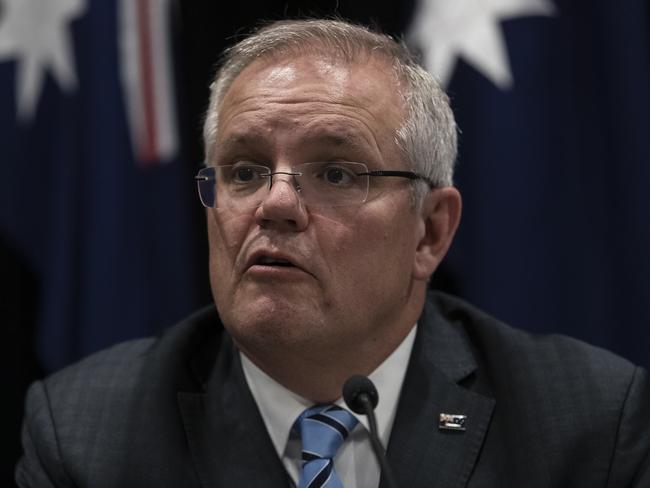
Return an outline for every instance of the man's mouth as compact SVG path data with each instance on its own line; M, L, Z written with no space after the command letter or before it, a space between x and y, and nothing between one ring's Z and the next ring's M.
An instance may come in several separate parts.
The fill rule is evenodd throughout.
M280 258L276 258L268 256L260 256L252 265L274 266L285 267L291 267L295 266L291 261L284 259Z
M292 268L303 269L292 258L285 254L273 252L256 251L248 259L246 265L246 269L249 269L253 267L280 268Z

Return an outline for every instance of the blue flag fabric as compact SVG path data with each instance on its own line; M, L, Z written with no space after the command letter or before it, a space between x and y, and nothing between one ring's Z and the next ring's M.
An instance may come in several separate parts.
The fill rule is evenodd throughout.
M601 0L526 1L488 2L511 6L493 12L490 35L499 35L505 51L487 48L500 45L488 36L475 40L478 8L464 19L450 17L459 40L455 48L438 44L437 66L444 68L444 51L453 52L456 62L447 87L461 132L457 184L464 197L464 216L446 268L461 295L511 324L537 332L561 332L613 350L645 366L650 366L650 119L650 10L646 0L630 0L621 5ZM430 1L439 16L444 14L443 2ZM411 28L423 21L422 1ZM417 40L426 55L432 47L422 44L423 35ZM486 59L497 52L506 55L500 64L498 56Z
M30 266L40 281L37 335L39 355L46 371L51 371L102 347L126 339L150 334L169 325L196 306L197 278L192 252L191 205L197 205L191 180L192 169L183 161L173 119L173 105L162 111L153 92L170 96L168 103L176 104L172 86L153 86L159 76L161 57L169 46L158 47L169 23L164 2L130 2L150 9L140 11L140 22L129 24L122 10L128 2L97 0L4 0L0 14L0 124L3 157L0 166L0 233ZM137 89L148 105L132 106L139 99L126 93ZM137 119L148 110L152 116L139 126ZM141 59L125 59L126 53L141 54ZM128 72L133 67L143 67L139 73Z

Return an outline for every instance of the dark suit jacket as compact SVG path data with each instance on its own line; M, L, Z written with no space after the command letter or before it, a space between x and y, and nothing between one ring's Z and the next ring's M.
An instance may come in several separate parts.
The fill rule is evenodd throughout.
M650 487L650 388L646 372L611 354L561 336L537 337L509 328L458 299L433 293L423 312L387 452L400 488L467 487ZM125 343L99 353L32 386L28 394L23 443L25 452L15 474L20 486L131 487L288 487L290 482L273 447L246 383L230 337L223 331L214 308L201 311L157 338ZM439 413L467 415L465 433L438 429Z

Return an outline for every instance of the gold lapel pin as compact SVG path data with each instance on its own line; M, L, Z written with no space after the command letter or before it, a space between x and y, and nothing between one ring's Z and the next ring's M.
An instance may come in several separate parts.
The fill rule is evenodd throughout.
M438 426L440 430L465 431L466 429L465 423L466 425L467 416L463 415L455 414L441 413L439 417L439 424Z

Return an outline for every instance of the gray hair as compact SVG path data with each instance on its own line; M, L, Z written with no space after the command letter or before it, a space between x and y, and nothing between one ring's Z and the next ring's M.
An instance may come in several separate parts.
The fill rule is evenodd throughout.
M412 169L430 179L438 186L451 186L453 182L453 173L457 150L457 137L455 120L447 96L433 76L420 66L404 43L398 42L389 36L374 32L367 28L340 20L327 20L314 19L281 21L274 22L260 29L225 51L220 66L210 87L211 94L204 125L204 140L207 162L211 161L212 148L217 135L219 110L226 93L238 75L248 66L258 59L282 55L322 54L351 63L370 57L382 59L392 66L406 110L405 121L396 131L394 142L405 154ZM416 202L420 202L427 189L426 185L416 185Z

